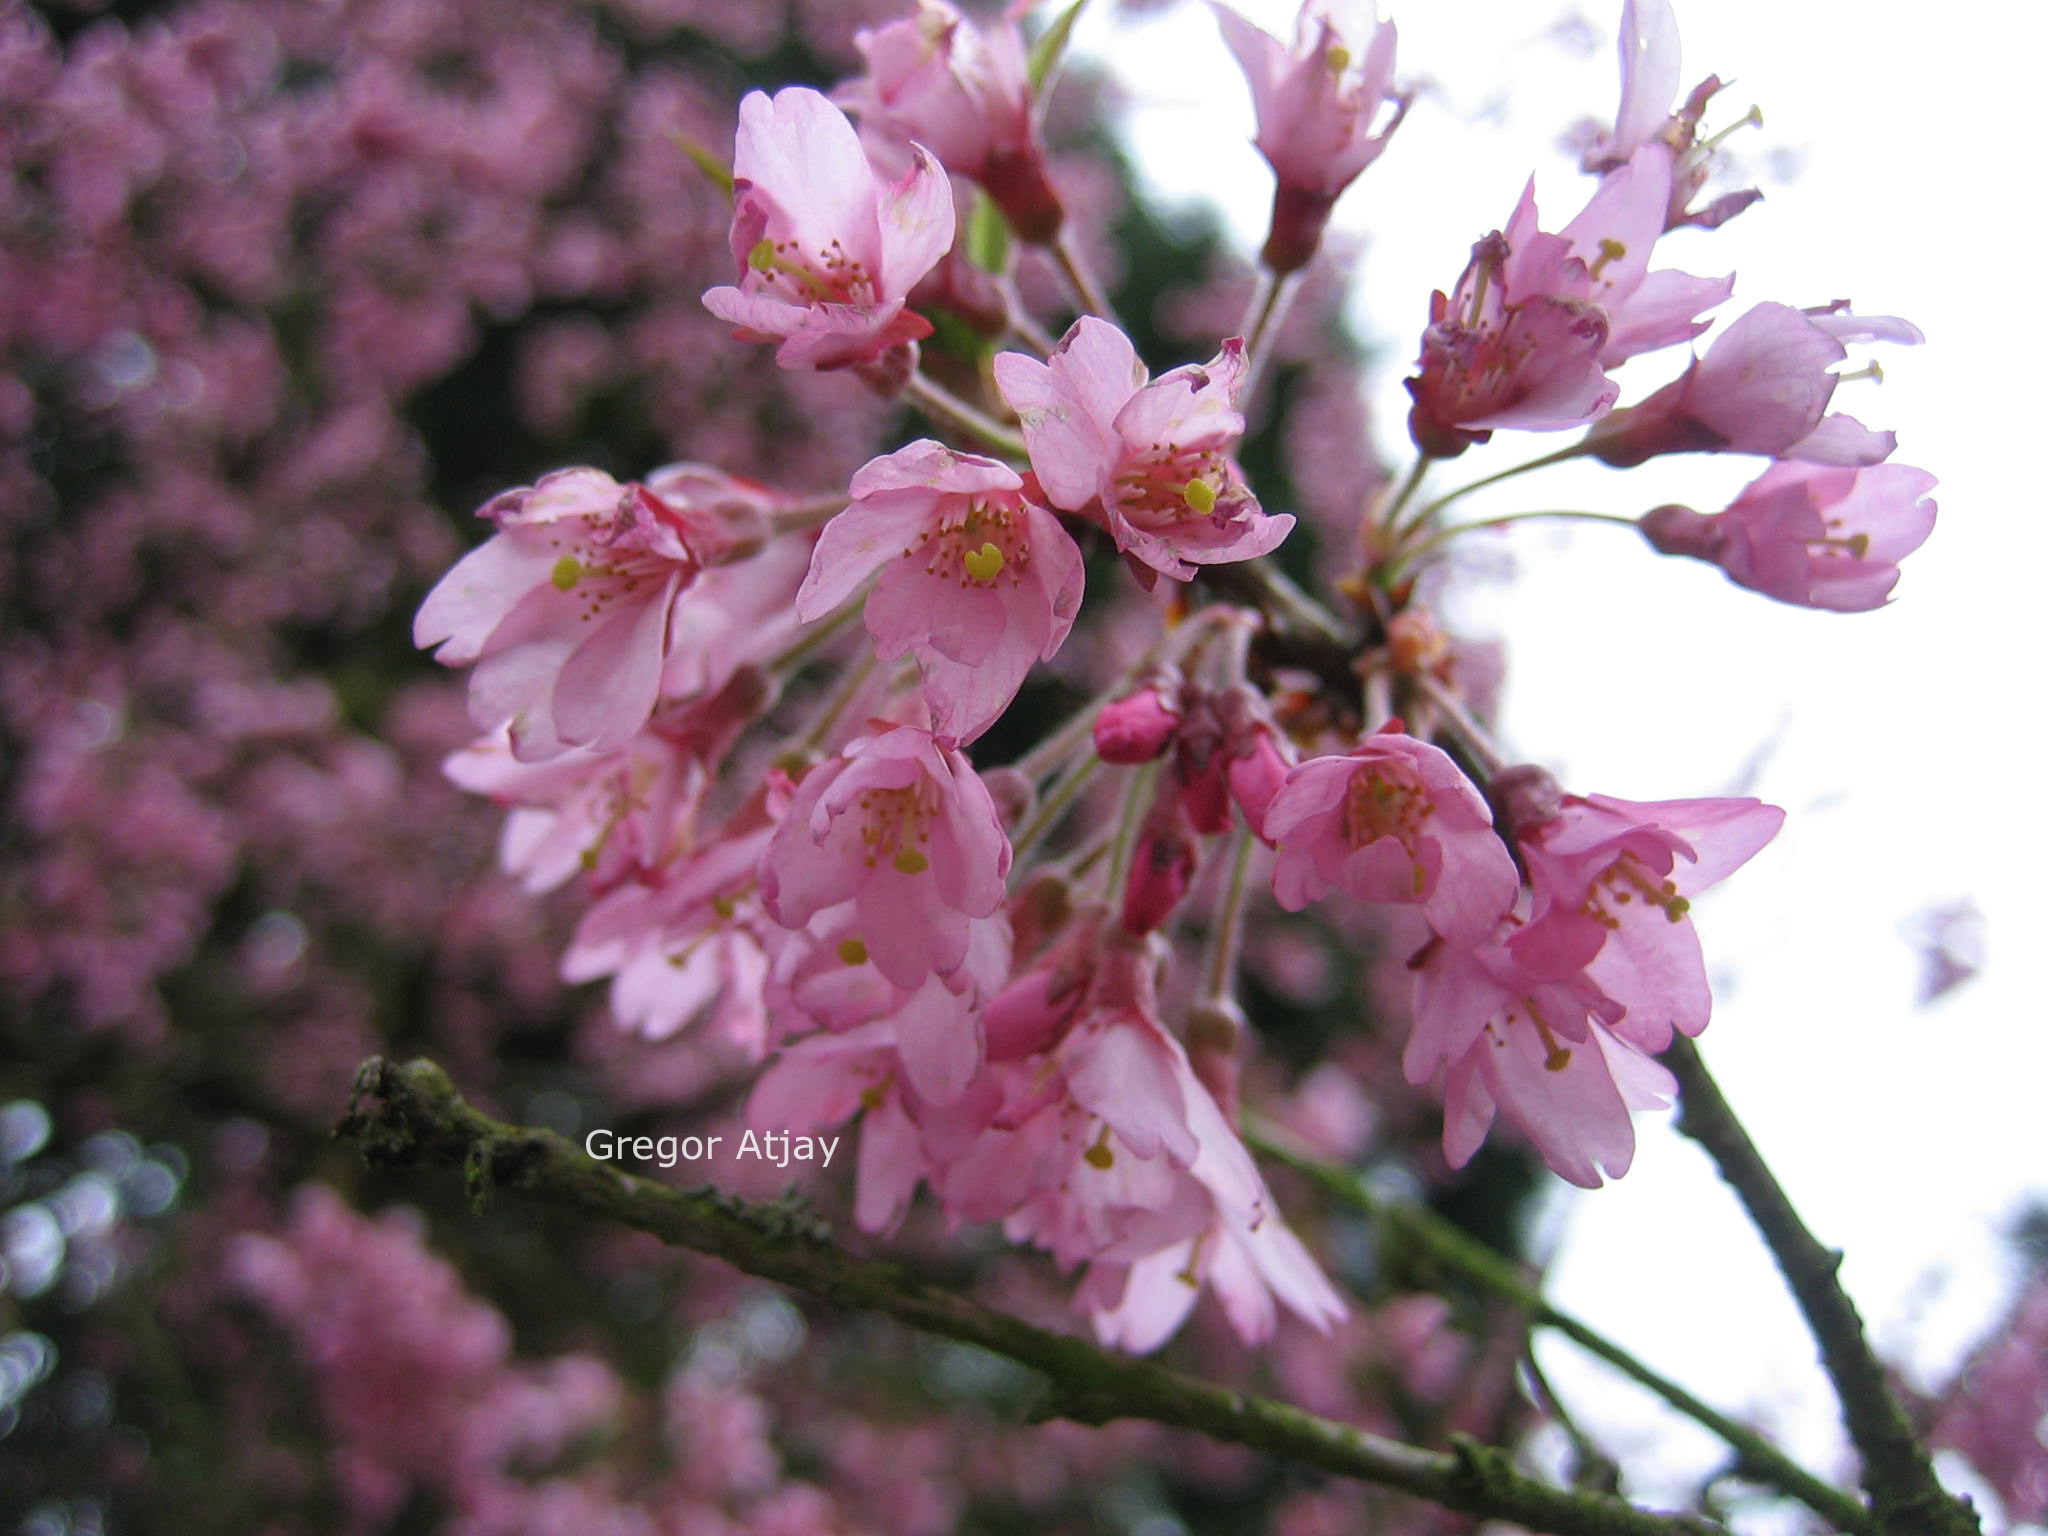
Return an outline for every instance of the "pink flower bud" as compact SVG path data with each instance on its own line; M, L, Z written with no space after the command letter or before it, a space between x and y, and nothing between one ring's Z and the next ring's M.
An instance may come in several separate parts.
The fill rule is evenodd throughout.
M1159 689L1147 686L1102 707L1092 730L1097 753L1105 763L1131 765L1154 760L1162 754L1181 725L1182 717Z

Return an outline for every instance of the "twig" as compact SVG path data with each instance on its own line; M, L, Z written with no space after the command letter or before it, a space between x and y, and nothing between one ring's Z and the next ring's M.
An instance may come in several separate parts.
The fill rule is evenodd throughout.
M1980 1526L1972 1506L1943 1489L1863 1332L1861 1317L1837 1279L1842 1253L1823 1247L1809 1231L1718 1088L1691 1040L1680 1034L1663 1057L1682 1090L1676 1127L1708 1152L1724 1181L1735 1191L1772 1254L1801 1311L1841 1407L1847 1432L1862 1461L1861 1483L1871 1500L1876 1530L1883 1536L1979 1536Z
M502 1188L613 1220L842 1305L882 1312L920 1329L988 1349L1043 1373L1052 1383L1051 1414L1090 1424L1135 1417L1188 1429L1338 1474L1401 1490L1450 1508L1565 1536L1729 1536L1724 1526L1697 1517L1646 1511L1606 1494L1558 1489L1516 1470L1508 1453L1459 1438L1451 1454L1431 1452L1099 1348L1085 1340L1040 1329L915 1276L895 1264L856 1257L833 1244L823 1223L801 1211L746 1202L711 1190L684 1190L648 1181L591 1160L553 1132L502 1124L467 1104L438 1065L423 1060L401 1065L373 1056L358 1073L355 1104L337 1132L360 1141L367 1160L389 1166L431 1161L463 1167L473 1199Z
M1298 1172L1328 1196L1359 1211L1402 1242L1491 1291L1524 1312L1531 1324L1556 1330L1715 1434L1735 1453L1737 1474L1795 1497L1840 1530L1865 1534L1876 1530L1870 1513L1850 1496L1806 1471L1754 1430L1723 1415L1576 1318L1554 1307L1508 1258L1426 1208L1378 1199L1352 1172L1324 1163L1269 1126L1247 1127L1247 1141L1257 1152Z
M906 396L931 420L963 432L1003 455L1020 459L1029 456L1024 438L920 372L914 373L905 387Z

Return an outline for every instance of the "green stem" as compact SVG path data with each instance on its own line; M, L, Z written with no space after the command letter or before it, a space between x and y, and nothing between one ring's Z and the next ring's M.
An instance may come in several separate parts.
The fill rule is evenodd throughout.
M1390 537L1398 521L1399 515L1413 497L1427 474L1432 460L1425 455L1419 455L1389 501L1379 509L1375 521Z
M1028 458L1028 449L1022 437L920 372L913 374L905 387L905 393L930 419L958 430L1001 453L1014 458Z
M1100 766L1100 760L1091 753L1074 760L1054 783L1013 841L1012 874L1022 871L1029 856L1048 833L1053 829Z
M833 727L865 685L878 660L876 653L869 648L848 669L839 686L829 698L802 740L799 750L807 757L817 753L823 746Z
M1046 249L1051 256L1080 310L1121 327L1106 294L1099 286L1073 242L1070 232L1063 228Z
M462 1098L439 1066L423 1060L401 1065L373 1056L357 1076L355 1103L336 1131L361 1143L366 1160L385 1168L430 1162L461 1167L478 1204L498 1189L614 1221L844 1306L887 1314L913 1327L989 1350L1044 1374L1052 1387L1047 1413L1093 1425L1130 1417L1185 1428L1335 1474L1397 1489L1449 1508L1562 1536L1729 1536L1724 1527L1701 1517L1645 1511L1609 1494L1556 1488L1518 1471L1509 1453L1459 1437L1446 1455L1381 1437L1277 1401L1252 1396L1028 1324L890 1263L853 1256L836 1245L822 1220L788 1203L758 1205L708 1189L687 1190L646 1180L593 1160L552 1132L510 1125L485 1116Z
M1120 812L1116 837L1112 846L1106 884L1107 897L1112 904L1116 903L1127 880L1138 829L1142 822L1149 798L1160 771L1159 762L1148 762L1137 768L1128 781Z
M1607 1363L1716 1435L1735 1453L1737 1473L1799 1500L1840 1530L1866 1534L1875 1530L1870 1512L1850 1496L1805 1470L1754 1430L1717 1411L1589 1326L1552 1305L1514 1262L1427 1208L1380 1200L1352 1172L1321 1162L1269 1125L1246 1126L1246 1142L1259 1153L1298 1172L1329 1197L1360 1212L1401 1243L1473 1281L1521 1310L1534 1325L1550 1328Z
M1508 764L1492 736L1465 708L1461 701L1426 671L1417 671L1408 677L1409 684L1427 698L1445 718L1454 734L1489 777L1500 772Z
M1550 454L1496 472L1458 488L1424 505L1401 532L1403 536L1426 524L1440 511L1471 493L1532 471L1576 458L1589 451L1587 443L1582 441Z
M1249 826L1240 826L1234 837L1233 860L1227 885L1221 898L1215 925L1209 937L1210 950L1206 992L1209 999L1220 1002L1233 998L1241 943L1244 906L1249 884L1248 873L1256 840Z
M1550 509L1512 512L1474 521L1440 527L1418 543L1412 544L1400 552L1389 566L1386 580L1395 581L1402 572L1426 555L1457 536L1475 530L1531 519L1572 519L1620 524L1639 529L1638 519L1615 514L1575 509Z
M766 664L770 672L794 672L812 659L814 655L847 626L852 619L863 611L866 593L865 588L852 596L825 619L808 625L792 643Z
M1879 1536L1979 1536L1980 1525L1968 1502L1951 1496L1941 1486L1880 1361L1866 1340L1860 1316L1838 1279L1842 1253L1822 1246L1807 1228L1720 1091L1691 1040L1680 1034L1661 1058L1677 1079L1681 1091L1677 1128L1704 1149L1738 1197L1773 1256L1805 1320L1841 1408L1845 1427L1862 1461L1861 1484L1870 1497Z

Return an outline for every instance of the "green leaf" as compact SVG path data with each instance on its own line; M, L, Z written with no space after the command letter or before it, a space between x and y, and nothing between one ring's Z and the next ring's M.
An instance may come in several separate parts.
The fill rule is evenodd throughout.
M1074 0L1073 4L1054 20L1031 47L1027 66L1029 79L1035 91L1043 91L1063 57L1074 27L1087 0Z
M1010 251L1010 233L1007 221L988 194L977 186L966 226L964 248L969 260L984 271L1000 274L1006 270Z

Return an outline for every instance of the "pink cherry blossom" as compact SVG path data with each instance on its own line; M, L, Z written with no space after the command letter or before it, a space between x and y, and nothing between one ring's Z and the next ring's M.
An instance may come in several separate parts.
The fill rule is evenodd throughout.
M921 143L953 173L980 182L1022 238L1035 243L1051 242L1060 229L1064 211L1047 175L1022 36L1011 12L971 21L944 0L916 0L915 15L855 33L855 44L867 63L866 73L839 89L837 101L857 115L864 133L903 147Z
M1470 945L1493 931L1514 901L1520 879L1480 792L1442 750L1396 731L1384 730L1366 738L1348 755L1313 758L1294 768L1265 811L1265 833L1279 848L1273 873L1275 898L1288 911L1298 911L1339 887L1356 900L1420 906L1432 928L1457 944Z
M888 1233L902 1222L917 1188L929 1175L929 1163L900 1071L895 1027L887 1021L876 1021L839 1033L815 1034L783 1050L758 1079L747 1101L746 1120L757 1131L815 1135L861 1115L861 1132L857 1158L855 1221L865 1232Z
M771 928L753 891L756 869L789 793L777 774L713 833L686 824L676 829L676 843L664 865L609 888L587 910L561 962L562 978L574 985L611 976L610 1006L616 1022L652 1040L666 1039L697 1018L708 1016L711 1031L753 1060L766 1054L771 1030L762 997L770 962L763 942Z
M1505 232L1512 251L1500 274L1508 294L1542 293L1598 305L1607 315L1608 337L1597 358L1602 368L1612 368L1641 353L1693 339L1708 326L1696 316L1730 296L1734 278L1704 279L1671 268L1649 271L1651 253L1661 233L1670 184L1670 157L1661 147L1650 144L1604 178L1585 208L1556 236L1540 232L1532 179Z
M961 1106L966 1113L934 1134L941 1151L936 1187L947 1209L965 1221L1003 1219L1007 1236L1045 1248L1064 1266L1086 1262L1090 1271L1074 1298L1104 1342L1139 1351L1156 1348L1180 1325L1204 1284L1215 1287L1241 1337L1257 1342L1274 1326L1275 1301L1320 1329L1343 1315L1343 1304L1280 1221L1254 1164L1160 1018L1151 978L1159 957L1153 944L1124 935L1097 915L992 1006L990 1017L1035 1015L1038 1026L991 1031L989 1071ZM1035 1036L1038 1047L1021 1056L1011 1051ZM1022 988L1031 999L1018 1007L1005 1002Z
M1002 913L971 921L964 963L945 976L928 975L915 987L899 987L878 971L860 934L860 918L853 903L821 911L801 933L783 935L778 945L767 998L778 1038L788 1039L818 1030L840 1033L876 1022L890 1023L904 1077L922 1103L945 1104L957 1099L983 1061L981 1013L1010 977L1010 925Z
M872 169L858 135L843 113L816 91L792 86L771 97L755 91L742 100L734 164L735 202L731 239L738 286L712 288L703 297L708 310L735 325L741 339L778 342L777 361L786 368L834 369L875 363L884 353L930 334L930 323L905 308L906 295L953 243L954 220L951 190L943 171L931 156L913 144L910 172L891 186Z
M577 750L541 763L521 763L512 754L509 738L501 731L445 758L442 771L456 784L510 809L500 842L500 864L534 893L552 889L582 872L600 892L636 875L660 870L675 850L675 837L709 781L702 764L680 751L675 741L662 733L643 731L622 748L606 754Z
M1435 940L1415 963L1415 1024L1403 1058L1408 1081L1419 1084L1443 1077L1445 1097L1444 1152L1452 1167L1463 1167L1482 1143L1498 1111L1524 1134L1554 1173L1587 1189L1628 1171L1635 1145L1629 1110L1668 1106L1675 1086L1665 1070L1612 1029L1622 1010L1582 972L1543 977L1521 963L1510 948L1490 938L1474 948Z
M1937 507L1926 495L1937 482L1931 474L1909 466L1889 463L1856 468L1780 462L1750 484L1723 513L1703 514L1678 505L1659 507L1639 520L1645 536L1661 553L1690 556L1719 565L1735 583L1787 603L1842 612L1865 611L1883 606L1899 575L1898 561L1918 548L1932 531Z
M1335 200L1378 157L1406 112L1406 98L1393 92L1396 40L1394 24L1378 20L1366 0L1305 0L1298 14L1291 48L1212 0L1221 32L1250 84L1258 123L1257 145L1278 178L1271 229L1262 259L1276 274L1294 271L1312 259Z
M1655 455L1678 452L1742 452L1837 466L1865 466L1887 459L1896 443L1892 433L1871 431L1846 414L1826 414L1839 379L1832 367L1848 358L1844 342L1884 340L1914 345L1924 339L1912 324L1892 317L1858 317L1839 304L1806 311L1768 302L1753 307L1722 331L1680 377L1637 405L1611 414L1587 436L1588 451L1605 463L1628 468Z
M993 363L999 389L1021 422L1034 470L1051 506L1095 518L1149 580L1157 574L1188 581L1198 565L1241 561L1268 553L1286 537L1295 519L1262 512L1229 452L1246 425L1236 403L1245 375L1243 344L1233 337L1208 365L1186 365L1152 381L1125 333L1091 315L1077 321L1044 364L1019 353L1001 353Z
M859 936L880 973L898 986L915 989L930 974L950 975L967 958L971 920L991 915L1002 900L1011 853L989 794L965 758L924 729L886 726L849 744L841 755L806 773L760 862L760 890L766 909L783 927L802 927L823 909L850 900L855 904Z
M534 486L500 494L479 511L497 525L497 534L459 561L430 593L414 621L415 644L439 647L435 657L446 665L476 664L469 693L472 719L487 732L509 724L513 753L523 761L544 760L580 746L601 752L621 746L646 722L654 708L672 640L671 617L675 602L709 558L730 549L731 537L715 513L668 501L639 483L622 485L595 468L550 473Z
M1556 816L1514 830L1534 895L1529 921L1506 942L1517 964L1531 975L1558 980L1581 973L1624 1010L1614 1033L1643 1051L1657 1052L1669 1045L1672 1028L1696 1036L1708 1023L1711 1000L1698 939L1688 916L1692 898L1745 863L1774 836L1785 819L1783 810L1751 798L1718 798L1642 803L1597 795L1564 798Z
M1755 188L1725 193L1698 211L1688 207L1711 175L1715 144L1699 138L1700 123L1709 102L1723 87L1718 77L1707 76L1673 113L1680 80L1680 46L1676 17L1668 0L1625 0L1618 38L1622 85L1620 103L1613 131L1599 134L1587 148L1583 168L1608 174L1629 163L1644 146L1653 146L1665 156L1670 170L1668 200L1661 227L1671 230L1686 225L1714 229L1762 198Z
M955 452L923 439L863 467L848 486L853 502L823 528L795 609L806 623L827 614L879 568L883 572L863 610L868 631L885 660L911 654L920 668L935 735L952 744L972 740L1003 714L1033 663L1053 656L1065 639L1082 602L1082 562L1078 547L1049 511L1025 499L1019 475L998 461Z
M1506 235L1497 231L1474 245L1471 259L1452 294L1433 293L1416 376L1404 381L1414 401L1408 418L1411 436L1423 453L1440 458L1453 457L1498 429L1560 430L1589 423L1609 410L1620 391L1600 366L1611 335L1608 315L1596 304L1568 295L1510 291L1504 272L1515 252Z

